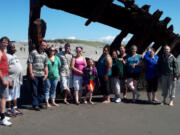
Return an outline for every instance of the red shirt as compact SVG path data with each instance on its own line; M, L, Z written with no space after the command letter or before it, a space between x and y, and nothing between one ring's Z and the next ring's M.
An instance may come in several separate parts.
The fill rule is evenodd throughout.
M9 69L8 64L8 60L6 55L3 51L2 54L0 64L0 70L3 76L8 76Z

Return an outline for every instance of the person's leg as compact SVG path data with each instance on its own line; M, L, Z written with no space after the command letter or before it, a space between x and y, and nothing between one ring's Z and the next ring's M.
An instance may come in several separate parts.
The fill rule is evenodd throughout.
M63 91L64 98L64 102L65 104L69 104L69 102L67 100L69 93L70 89L69 91L68 84L68 77L66 76L62 76L61 79L60 84L61 82L61 87Z
M115 92L116 99L115 102L117 103L121 102L120 95L121 89L120 85L120 81L119 78L116 77L114 80Z
M137 80L133 80L134 90L134 94L135 92L136 99L139 99L140 94L138 93L137 88Z
M43 103L45 99L45 95L47 84L47 79L45 80L42 79L45 77L39 77L39 81L38 94L39 107L42 109L44 108Z
M15 116L14 111L13 113L11 106L12 108L11 104L12 106L11 102L13 101L7 101L6 103L7 105L6 114L8 117L12 117Z
M104 77L99 77L100 85L99 90L100 90L102 95L103 95L102 101L104 101L106 97L105 96L105 82L103 78Z
M79 100L82 104L82 91L83 93L82 89L80 90L79 91Z
M32 86L32 105L34 108L38 106L39 105L38 100L38 85L39 81L37 77L34 77L34 80L31 80Z
M17 106L17 99L14 99L13 102L13 107L12 111L13 111L15 115L23 115L23 112L20 111Z
M52 101L52 105L55 106L59 106L59 105L55 103L56 93L56 86L57 88L58 81L56 78L55 80L51 80L51 84L50 95Z
M149 102L153 102L151 100L151 94L152 90L151 92L152 88L152 82L151 84L152 80L147 80L147 97Z
M162 76L161 80L162 78L162 83L161 81L162 85L162 94L163 100L163 104L166 104L166 100L168 93L169 86L168 85L169 81L168 83L168 77L166 76Z
M51 83L49 79L47 79L45 83L46 83L45 97L46 106L48 107L52 107L51 106L49 103L49 98L51 86Z
M75 100L76 104L80 104L79 99L79 91L78 90L74 90L74 92Z
M152 82L153 80L152 89L152 101L159 102L159 101L156 96L156 93L158 89L158 79L157 78L153 78Z
M121 79L123 80L119 82L121 82L121 86L120 84L122 91L123 89L123 98L126 99L127 97L127 90L128 92L127 84L127 80L125 79Z
M106 80L104 80L104 84L105 94L104 95L106 99L102 102L105 103L110 103L111 102L110 97L110 79L109 78Z
M94 104L94 102L92 102L92 99L93 91L89 91L89 102L90 104Z
M173 78L172 76L170 81L169 79L170 83L170 90L169 88L170 92L170 101L169 105L172 106L174 106L175 90L176 88L176 81L173 80Z
M9 126L13 124L7 120L11 119L10 118L5 116L6 108L6 103L9 93L9 91L8 86L4 86L1 82L0 80L0 125L2 125ZM4 77L5 80L8 81L8 77Z
M119 97L116 97L117 93L116 95L116 82L117 84L116 79L115 77L111 77L110 82L111 88L114 94L113 102L115 102L115 100Z
M80 88L79 83L79 77L78 76L74 76L74 82L73 83L74 87L74 91L75 101L78 106L80 104L79 99L79 92Z
M20 84L16 84L16 87L15 85L13 91L14 89L14 93L12 97L13 101L13 107L12 111L13 111L15 115L23 115L23 114L18 108L18 100L16 99L20 98L20 87L21 85Z
M6 104L6 98L1 98L0 107L1 108L0 111L1 120L3 120L5 118Z
M87 91L86 95L84 99L84 103L87 104L87 99L90 98L90 91L88 89L88 93Z
M127 84L129 88L132 92L133 96L133 101L135 101L135 92L134 91L135 87L134 89L133 79L132 78L128 78L127 80Z
M6 104L6 98L1 98L0 105L1 110L0 111L0 125L2 125L9 126L13 124L7 120L11 119L10 118L5 116Z
M78 81L79 89L79 100L82 104L83 103L82 96L83 92L82 87L82 81L83 81L82 77L79 77Z
M13 115L12 108L12 104L14 92L14 89L9 89L8 98L6 99L7 109L7 114L9 111L9 115Z
M64 89L64 102L65 104L69 104L68 100L67 102L68 93L69 93L67 88L65 91Z

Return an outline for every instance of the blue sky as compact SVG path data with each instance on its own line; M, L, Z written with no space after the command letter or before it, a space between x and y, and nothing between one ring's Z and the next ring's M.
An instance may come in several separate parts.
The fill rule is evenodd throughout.
M61 11L57 10L50 9L46 7L42 7L41 16L47 23L47 31L45 39L65 38L78 39L90 40L103 41L112 41L113 39L120 31L116 29L97 23L92 23L87 27L84 25L87 19ZM27 41L27 37L29 21L29 0L0 0L0 37L4 36L8 36L11 40L20 41ZM180 33L180 0L136 0L136 4L140 7L145 4L150 4L151 6L150 12L153 13L157 8L165 12L161 18L162 19L167 16L171 17L172 19L170 23L174 25L175 33ZM117 3L119 2L114 2Z

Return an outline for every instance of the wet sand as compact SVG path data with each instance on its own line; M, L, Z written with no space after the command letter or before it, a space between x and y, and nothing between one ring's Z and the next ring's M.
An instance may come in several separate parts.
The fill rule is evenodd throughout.
M22 109L25 115L12 118L13 126L11 127L6 127L0 126L0 135L31 135L35 134L50 135L55 135L59 134L66 135L105 135L103 134L112 135L118 134L125 135L139 135L137 134L146 135L179 135L179 131L180 117L179 118L180 110L180 88L176 94L175 106L173 107L166 105L163 106L159 104L155 105L150 104L146 104L146 102L140 101L137 104L133 103L118 103L103 104L99 102L94 105L87 105L83 104L78 106L73 104L67 105L62 104L58 107L53 107L47 110L46 109L39 112L27 109ZM146 100L146 93L142 91L140 99L142 100ZM131 93L128 93L128 98L131 98ZM159 90L158 94L158 98L161 99Z

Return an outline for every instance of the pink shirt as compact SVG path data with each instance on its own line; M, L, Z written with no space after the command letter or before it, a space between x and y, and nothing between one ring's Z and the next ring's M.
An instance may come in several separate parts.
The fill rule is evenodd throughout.
M85 68L86 63L85 59L81 60L79 60L75 59L75 66L74 67L81 71L83 71L84 66ZM80 73L76 72L74 72L74 75L78 76L82 76Z

